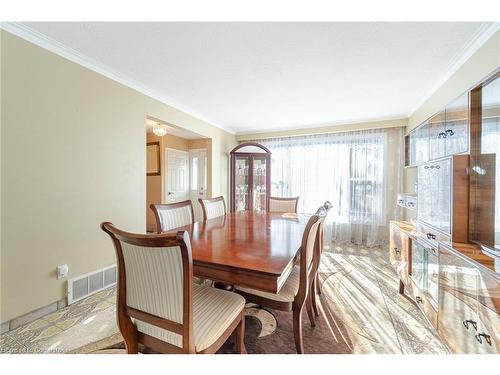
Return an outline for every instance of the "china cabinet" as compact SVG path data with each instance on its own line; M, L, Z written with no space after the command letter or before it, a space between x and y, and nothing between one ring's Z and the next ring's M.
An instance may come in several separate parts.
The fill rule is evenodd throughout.
M244 211L248 210L259 211L266 211L268 206L270 187L270 162L271 152L265 147L255 142L247 142L239 145L232 150L230 154L231 172L231 211Z
M405 137L405 166L417 167L417 219L411 224L403 222L391 222L389 255L400 279L399 291L413 299L422 312L436 328L452 353L500 353L500 167L496 167L500 161L500 67L496 72L468 92L450 102L447 106L416 128ZM408 195L399 194L397 204L407 208Z

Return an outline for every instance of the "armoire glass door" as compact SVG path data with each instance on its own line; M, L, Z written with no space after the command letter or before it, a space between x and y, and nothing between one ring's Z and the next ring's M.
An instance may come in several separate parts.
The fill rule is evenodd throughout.
M253 209L256 211L266 211L267 196L266 185L267 167L266 158L253 157Z
M250 157L236 157L235 174L235 199L236 211L243 211L249 209L249 177Z

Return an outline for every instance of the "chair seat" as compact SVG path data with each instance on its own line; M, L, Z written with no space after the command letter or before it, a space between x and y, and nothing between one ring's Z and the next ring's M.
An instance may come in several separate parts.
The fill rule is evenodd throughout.
M297 293L299 289L300 273L300 268L297 264L293 269L285 283L277 294L248 288L241 286L234 287L238 290L248 294L252 294L257 296L266 298L274 301L283 302L293 302Z
M211 346L225 331L241 312L245 305L245 301L243 297L235 293L204 286L193 284L193 334L195 349L198 352L202 351ZM135 319L133 319L139 331L179 347L182 347L182 336Z

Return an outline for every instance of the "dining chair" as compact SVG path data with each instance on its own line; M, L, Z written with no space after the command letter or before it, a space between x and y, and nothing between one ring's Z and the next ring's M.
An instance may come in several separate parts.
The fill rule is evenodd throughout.
M278 293L274 293L266 292L242 286L236 286L235 291L244 297L247 303L252 302L264 307L284 311L292 311L293 315L293 327L296 349L299 354L304 353L303 345L302 324L302 312L305 305L311 325L315 327L315 324L310 296L311 285L315 277L315 272L318 268L319 256L319 250L320 224L326 215L326 211L322 206L308 221L303 234L300 250L300 264L293 267L287 279Z
M193 284L193 265L190 241L187 231L180 231L175 234L136 234L122 231L109 222L101 223L101 227L112 239L116 252L118 269L117 316L118 325L125 342L127 353L137 353L139 344L160 353L215 353L232 334L236 341L236 350L240 353L245 353L244 338L244 298L234 293Z
M194 213L192 203L190 200L183 201L169 204L151 204L150 207L155 216L157 227L157 233L164 232L187 225L194 223Z
M151 204L150 207L155 216L157 229L157 233L165 232L188 225L194 224L194 212L191 200L184 201L168 204ZM194 282L200 285L206 281L194 276Z
M200 198L198 199L201 205L203 213L204 220L208 220L217 217L226 215L226 208L224 198L223 196L213 198L209 199L204 199Z
M316 270L316 276L314 282L312 286L311 296L312 304L315 316L319 316L319 310L317 304L316 295L322 293L321 286L319 279L319 275ZM324 236L323 229L324 221L321 225L321 236L319 242L319 246L320 260L318 263L318 269L321 262L321 255L323 251L324 247ZM329 211L333 206L333 205L330 201L326 201L323 206L325 210L327 215Z
M269 196L269 207L268 212L285 213L297 213L297 209L298 203L300 197L275 197Z

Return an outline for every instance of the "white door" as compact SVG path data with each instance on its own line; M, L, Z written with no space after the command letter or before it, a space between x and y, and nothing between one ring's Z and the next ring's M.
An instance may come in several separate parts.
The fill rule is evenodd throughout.
M188 170L188 152L174 149L166 148L166 159L165 182L165 197L166 203L172 203L190 199L189 196L189 188L188 183L189 179Z
M192 202L196 221L202 220L202 209L197 199L206 197L207 183L207 154L206 149L197 149L195 150L190 150L189 154L190 158L190 198Z

